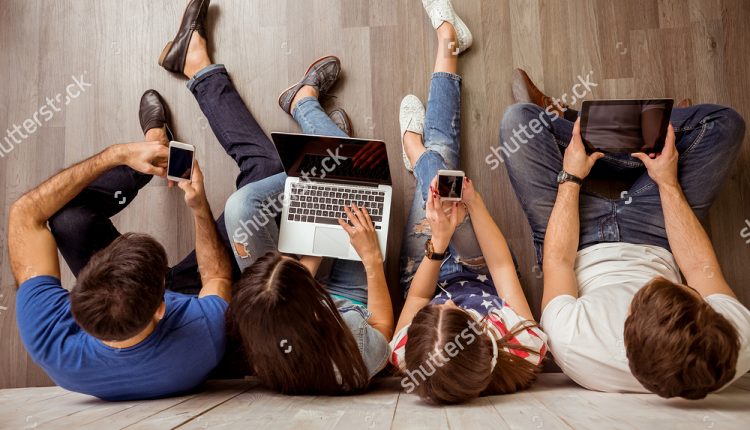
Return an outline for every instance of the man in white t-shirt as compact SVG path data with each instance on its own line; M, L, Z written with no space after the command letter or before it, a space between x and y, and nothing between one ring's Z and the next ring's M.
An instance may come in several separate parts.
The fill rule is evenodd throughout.
M611 200L580 189L583 180L603 153L587 154L581 139L579 126L531 104L519 104L508 108L500 130L504 141L517 129L541 130L505 160L514 190L528 218L540 264L543 258L544 288L541 325L549 337L549 347L559 367L577 383L589 389L613 392L653 392L661 396L699 399L726 386L750 370L750 311L738 301L726 282L708 236L700 224L733 165L743 141L745 122L736 111L722 106L702 105L674 110L664 150L660 155L633 154L648 169L619 200ZM600 162L613 173L628 166L608 162L609 156Z

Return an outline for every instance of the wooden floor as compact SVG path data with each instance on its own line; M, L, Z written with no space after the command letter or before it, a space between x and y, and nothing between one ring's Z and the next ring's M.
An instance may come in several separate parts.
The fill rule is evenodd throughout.
M523 67L553 96L569 94L579 75L591 74L596 86L588 98L664 96L731 105L750 119L750 1L739 0L454 0L455 7L474 32L475 46L462 57L461 71L464 77L462 147L463 165L491 205L491 210L518 257L522 281L538 315L542 281L534 261L528 225L510 187L504 167L491 171L484 160L498 143L499 123L505 108L512 103L510 84L513 67ZM8 206L20 195L56 171L115 143L142 139L136 113L141 93L150 87L162 92L170 106L177 138L197 146L213 208L218 213L232 190L237 169L222 151L191 94L184 87L185 81L158 68L157 59L166 41L173 37L185 0L133 0L124 2L85 0L2 0L0 8L0 129L20 125L77 78L91 85L0 160L0 388L48 385L51 381L28 359L18 337L13 306L15 291L7 260L6 229ZM209 14L214 61L226 63L243 98L266 131L297 131L297 125L276 106L277 93L299 78L311 61L329 53L341 57L345 71L331 104L344 107L352 117L355 136L383 138L388 144L396 192L388 254L390 280L394 282L404 221L414 184L400 160L398 110L401 98L411 92L425 100L435 52L435 35L418 0L214 0ZM709 228L727 277L745 304L750 306L750 247L740 233L750 220L750 145L747 140L723 192L711 212ZM163 181L154 180L115 221L122 231L142 231L154 235L166 246L172 263L194 248L191 222L179 190L167 190ZM574 401L588 405L588 394L581 393ZM64 282L69 287L73 281L66 268ZM503 397L498 404L520 401ZM337 416L326 411L324 420Z
M398 391L400 380L393 378L376 380L374 389L366 395L346 397L283 396L258 387L251 381L231 381L209 382L206 392L163 400L109 403L56 388L0 389L0 428L6 429L174 429L343 429L551 429L746 429L750 418L750 375L746 377L719 395L711 395L702 401L668 400L652 395L626 394L607 394L588 391L576 386L562 374L543 374L533 389L513 395L486 397L459 406L431 406L420 400L417 396Z

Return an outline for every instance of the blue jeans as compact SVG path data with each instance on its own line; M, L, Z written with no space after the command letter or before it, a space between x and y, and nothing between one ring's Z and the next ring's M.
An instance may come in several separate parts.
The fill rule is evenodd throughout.
M447 72L433 73L426 111L425 127L423 139L426 150L415 163L414 172L417 183L402 245L400 271L400 283L405 295L424 256L424 244L431 236L430 226L426 219L425 206L429 191L430 183L441 169L455 170L460 168L460 113L461 77ZM456 229L448 249L448 255L441 264L440 278L459 272L468 271L475 273L489 274L470 220L468 216Z
M571 140L573 123L561 118L554 121L537 106L529 104L516 104L507 109L501 125L501 140L507 142L517 129L534 121L542 123L541 131L521 141L516 150L504 157L511 183L531 226L538 263L542 262L543 242L549 218L557 196L556 176L562 169L563 151ZM745 124L741 116L731 108L706 104L672 110L671 121L675 130L677 147L679 154L679 181L688 202L698 218L703 221L737 157L744 136ZM620 199L609 199L584 190L580 197L580 227L579 250L601 242L622 242L653 245L670 250L658 188L639 161L636 168L645 170L628 191L623 192ZM615 172L624 165L610 162L601 166Z
M75 276L87 265L92 255L112 243L120 234L110 219L129 205L141 189L151 180L151 176L137 172L126 166L118 166L98 178L50 219L50 226L61 253ZM238 187L284 170L277 151L249 111L230 79L223 65L216 64L199 71L188 83L188 87L200 106L220 144L241 169L236 181ZM168 289L187 294L197 294L202 287L195 250L167 272L166 284ZM217 221L217 228L228 250L230 245L222 215ZM115 195L124 197L126 203L121 205ZM233 274L235 278L239 276L239 269L234 267Z
M250 266L260 257L267 253L278 249L279 232L277 219L282 212L284 188L287 176L282 172L244 186L229 197L225 209L225 221L228 234L232 239L235 259L241 271ZM330 294L366 304L367 300L367 280L364 267L361 262L337 259L333 263L330 274L320 281ZM333 122L324 111L316 98L310 97L301 100L291 113L302 129L303 133L328 136L348 137Z

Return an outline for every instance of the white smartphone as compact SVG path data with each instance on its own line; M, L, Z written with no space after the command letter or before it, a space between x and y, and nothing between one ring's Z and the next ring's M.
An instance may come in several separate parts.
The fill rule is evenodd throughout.
M169 144L169 152L167 174L167 179L174 181L189 181L192 179L192 175L195 147L192 145L175 141L171 141Z
M442 201L461 201L462 198L463 184L465 176L465 172L458 170L438 170L438 193Z

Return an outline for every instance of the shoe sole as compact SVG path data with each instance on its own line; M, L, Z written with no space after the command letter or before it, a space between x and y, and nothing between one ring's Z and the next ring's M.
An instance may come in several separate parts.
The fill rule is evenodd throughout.
M318 63L323 60L327 58L333 58L340 63L340 59L336 56L327 55L320 58L312 62L304 74L301 80L282 91L278 98L277 103L280 107L283 96L289 91L300 84L304 80L307 75L314 67Z

